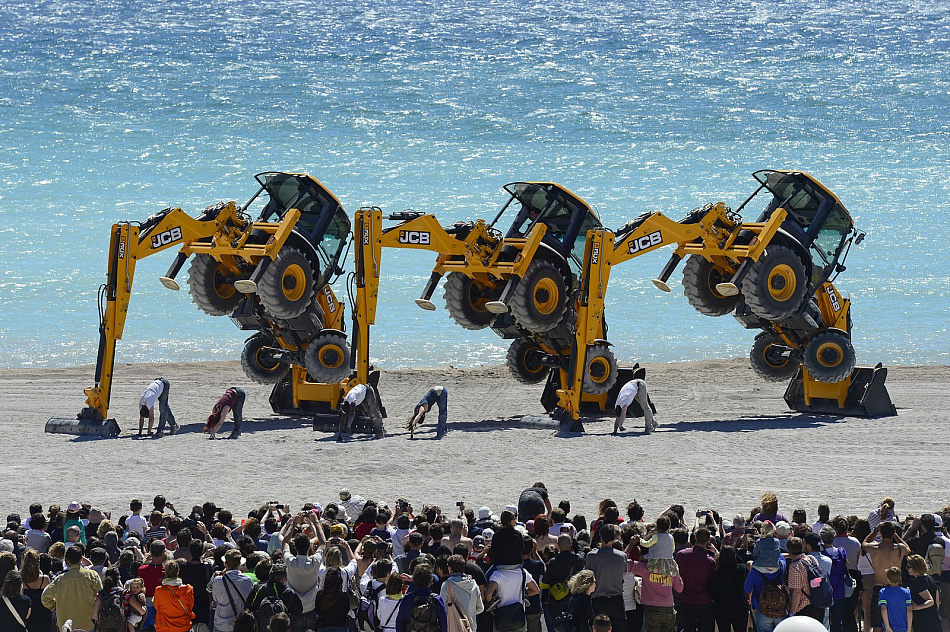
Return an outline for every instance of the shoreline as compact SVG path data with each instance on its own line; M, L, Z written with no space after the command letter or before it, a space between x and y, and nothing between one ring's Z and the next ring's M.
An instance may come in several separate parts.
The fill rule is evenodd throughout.
M309 421L273 416L268 403L269 386L248 383L237 361L116 365L111 412L124 432L115 440L44 434L43 425L50 416L73 416L84 406L83 388L92 384L94 365L56 369L0 369L0 473L10 484L0 511L25 513L31 502L64 504L76 498L122 514L133 496L146 500L161 492L180 508L212 500L241 514L275 496L290 505L334 500L340 489L391 503L401 495L418 507L427 502L447 507L462 499L470 508L488 504L496 514L536 481L544 481L555 500L570 499L574 510L591 518L598 502L608 496L623 506L636 497L651 516L677 501L690 509L710 505L727 517L750 510L767 488L777 493L782 511L804 506L812 516L819 502L829 502L833 513L871 511L886 495L897 498L897 513L933 511L949 502L938 475L950 442L939 430L950 406L950 366L890 367L887 384L899 416L875 420L810 416L789 412L782 398L785 386L757 379L744 358L644 365L661 428L651 436L642 435L642 420L630 420L623 435L611 438L612 418L585 421L585 435L559 435L552 431L512 427L512 419L543 412L539 400L543 385L523 385L510 378L504 365L477 368L429 367L383 371L379 388L388 413L386 440L356 436L352 442L337 445L330 434L312 431ZM161 374L171 379L171 406L183 427L181 434L155 439L131 437L139 398L147 382ZM243 437L236 441L210 441L200 432L212 404L227 386L243 385L248 393ZM427 387L443 383L449 390L449 435L435 442L433 418L411 442L401 425Z

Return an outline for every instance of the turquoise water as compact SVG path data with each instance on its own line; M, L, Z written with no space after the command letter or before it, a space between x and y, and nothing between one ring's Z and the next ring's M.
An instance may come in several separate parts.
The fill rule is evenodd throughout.
M946 2L779 2L670 0L647 3L506 0L263 2L222 0L151 3L4 0L0 13L0 367L67 366L94 362L97 336L96 291L104 278L109 226L174 204L192 213L215 201L249 197L254 173L266 170L305 170L324 182L351 212L364 205L432 212L445 222L490 216L502 201L501 186L513 180L554 180L585 196L611 228L650 209L676 217L705 202L722 200L736 207L752 188L751 171L762 168L794 168L811 172L835 191L869 236L852 254L837 285L853 299L854 339L860 363L950 363L948 327L950 203L950 5ZM674 361L746 355L753 337L730 317L711 319L690 308L677 281L670 296L650 284L670 253L660 251L615 269L606 303L611 337L621 361ZM384 280L371 358L385 368L427 365L470 366L503 362L506 344L489 331L469 332L454 325L446 311L422 312L415 305L435 255L393 250L384 252ZM158 283L174 255L170 251L141 262L125 337L118 350L118 362L236 359L245 338L227 319L202 315L185 292L171 293Z

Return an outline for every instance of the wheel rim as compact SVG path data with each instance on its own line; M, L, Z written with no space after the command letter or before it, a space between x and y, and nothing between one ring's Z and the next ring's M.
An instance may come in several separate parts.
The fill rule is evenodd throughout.
M262 346L257 349L254 357L259 367L266 371L273 371L279 368L280 364L269 357L272 354Z
M221 263L215 269L212 278L213 290L217 296L224 300L229 299L234 295L236 291L233 285L230 281L228 273L229 269L225 264Z
M820 345L816 351L815 357L819 364L827 368L836 368L843 360L844 356L844 352L839 344L832 342L827 342Z
M292 264L282 273L281 284L283 293L287 300L292 301L298 301L304 296L306 289L306 274L302 266L298 264Z
M784 360L780 363L777 363L771 360L769 356L769 353L772 349L774 345L770 343L763 348L762 353L762 358L765 364L772 367L779 369L785 367L788 363L788 359Z
M726 278L725 274L721 271L715 268L712 268L707 277L708 290L712 296L718 299L724 299L731 298L724 295L717 291L716 287L723 282Z
M776 266L769 272L768 279L768 285L770 294L772 298L778 301L786 301L790 299L794 296L797 286L797 279L794 271L792 267L786 264L781 264Z
M322 366L326 368L333 369L340 367L343 363L344 357L344 352L337 344L326 344L318 351L318 358Z
M604 357L596 357L589 364L588 371L591 381L597 384L602 384L606 382L610 375L610 364Z
M474 310L478 312L486 312L486 304L488 300L483 294L473 281L470 285L468 294L469 296L469 303Z
M555 280L548 278L543 278L538 281L535 287L533 295L535 307L540 314L548 315L555 311L558 304L559 296L559 287Z
M544 370L545 366L539 362L531 362L529 357L539 350L534 347L528 347L522 354L522 364L526 371L531 374L538 374Z

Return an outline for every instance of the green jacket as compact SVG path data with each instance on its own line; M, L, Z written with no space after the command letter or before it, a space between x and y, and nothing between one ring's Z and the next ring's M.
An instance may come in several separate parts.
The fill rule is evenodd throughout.
M97 594L102 588L101 578L97 572L75 566L55 578L44 590L41 597L42 604L49 610L56 610L57 626L61 629L67 620L71 619L76 629L92 629L92 615Z

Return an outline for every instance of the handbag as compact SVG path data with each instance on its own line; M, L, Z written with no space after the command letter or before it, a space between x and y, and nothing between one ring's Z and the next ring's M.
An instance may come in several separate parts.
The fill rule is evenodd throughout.
M454 582L449 581L449 591L451 595L452 607L447 607L447 614L448 632L471 632L472 628L471 623L466 615L461 609L456 598Z
M846 598L850 598L853 594L856 587L856 582L855 578L850 575L847 571L844 575L844 592Z

